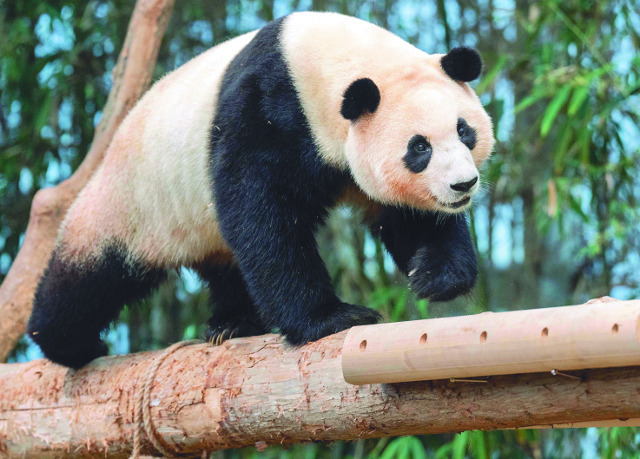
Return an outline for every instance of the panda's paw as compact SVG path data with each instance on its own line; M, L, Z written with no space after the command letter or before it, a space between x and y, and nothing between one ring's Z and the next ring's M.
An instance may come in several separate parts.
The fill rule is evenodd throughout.
M478 273L475 256L462 253L454 254L450 257L438 256L425 249L420 249L411 259L408 266L408 276L411 289L421 298L427 298L433 301L449 301L461 295L468 294L475 285Z
M206 341L213 345L220 345L226 340L234 338L262 335L269 332L265 326L260 323L255 321L250 318L242 317L238 317L221 321L217 321L213 318L208 321L209 325L205 333L205 337Z
M297 345L302 345L355 326L373 324L378 323L382 318L380 314L376 311L367 307L340 302L320 305L315 308L316 312L315 317L311 318L299 326L281 327L281 332L285 335L286 339L290 344Z
M63 365L78 370L96 358L108 355L108 347L102 340L98 340L93 343L87 342L75 345L73 348L59 348L51 349L41 346L43 352L48 359L55 363Z

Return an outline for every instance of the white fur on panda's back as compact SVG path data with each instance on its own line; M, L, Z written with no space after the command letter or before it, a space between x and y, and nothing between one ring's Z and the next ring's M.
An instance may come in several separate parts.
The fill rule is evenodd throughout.
M228 41L203 53L157 82L126 117L109 147L103 164L69 210L61 235L68 255L98 253L103 245L114 240L125 241L130 255L164 267L194 264L216 254L230 252L219 232L211 190L210 157L210 137L221 79L229 63L255 37L253 32Z

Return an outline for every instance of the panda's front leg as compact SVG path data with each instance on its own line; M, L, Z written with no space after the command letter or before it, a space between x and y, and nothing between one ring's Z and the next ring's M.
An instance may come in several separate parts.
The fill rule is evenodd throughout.
M422 298L428 298L434 301L448 301L460 295L469 293L474 286L477 278L477 260L465 216L460 214L454 215L430 212L423 212L395 207L384 207L370 225L373 233L381 239L399 267L409 278L411 288Z
M341 302L334 292L331 284L330 277L318 252L314 232L324 210L300 199L293 194L259 180L242 182L242 189L237 189L234 183L223 179L224 174L216 181L216 207L223 236L232 249L254 303L263 322L270 327L277 327L291 344L303 344L354 326L375 323L380 320L380 315L374 310L361 306Z

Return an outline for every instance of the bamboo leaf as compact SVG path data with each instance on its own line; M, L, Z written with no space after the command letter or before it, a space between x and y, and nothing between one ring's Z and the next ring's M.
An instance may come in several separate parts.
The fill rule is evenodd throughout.
M573 92L572 97L570 101L567 113L572 116L576 114L586 99L588 95L588 86L581 86L576 88Z
M40 105L35 118L34 123L34 130L38 135L47 122L51 113L52 108L53 94L52 92L48 92L45 98Z
M471 437L472 449L473 457L477 459L489 459L485 438L486 432L476 430L472 432Z
M567 100L571 91L571 87L567 85L560 89L547 108L542 118L540 133L542 137L546 137L550 130L560 110Z
M448 458L453 450L453 445L454 441L453 441L446 443L438 448L435 453L434 458L435 459L443 459Z
M556 144L554 155L554 160L555 170L560 174L566 161L566 155L568 151L570 142L572 138L573 130L571 127L570 123L563 123L560 130Z
M536 102L546 97L546 93L541 91L536 91L523 99L515 106L514 110L514 114L516 114L527 108Z
M577 142L579 149L579 155L580 159L583 164L587 164L590 162L590 158L591 138L592 134L589 128L588 123L588 119L592 117L585 117L585 120L582 124L578 131L577 138ZM589 112L588 115L592 115Z
M424 447L421 441L415 436L410 436L412 437L408 437L408 445L411 452L412 459L427 459L427 456L424 450Z
M497 63L486 73L478 84L475 89L478 94L482 94L494 81L498 74L500 72L507 62L507 57L503 55L499 59Z
M580 204L573 195L569 194L569 205L572 210L582 219L584 223L588 223L589 221L589 217L585 214L580 205Z
M396 459L410 459L410 455L409 444L408 439L409 441L410 437L404 437L398 440L402 440L400 441L398 450L396 455Z
M394 440L390 443L388 445L384 450L385 451L381 454L380 459L394 459L397 455L399 449L401 445L402 438L399 438Z
M452 459L464 459L470 432L468 430L457 435L453 442L453 450Z
M425 319L429 318L428 305L428 301L425 299L421 299L416 302L416 309L418 310L421 319Z

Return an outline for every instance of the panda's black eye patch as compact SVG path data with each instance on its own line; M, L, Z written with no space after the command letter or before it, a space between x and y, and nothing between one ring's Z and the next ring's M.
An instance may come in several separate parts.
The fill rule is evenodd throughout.
M403 161L406 167L413 173L419 173L426 169L431 157L432 151L432 147L425 137L420 135L415 135L410 140L407 148L407 152L403 158Z
M459 118L457 124L457 132L461 142L467 146L471 151L476 145L476 133L474 129L469 126L463 118Z

